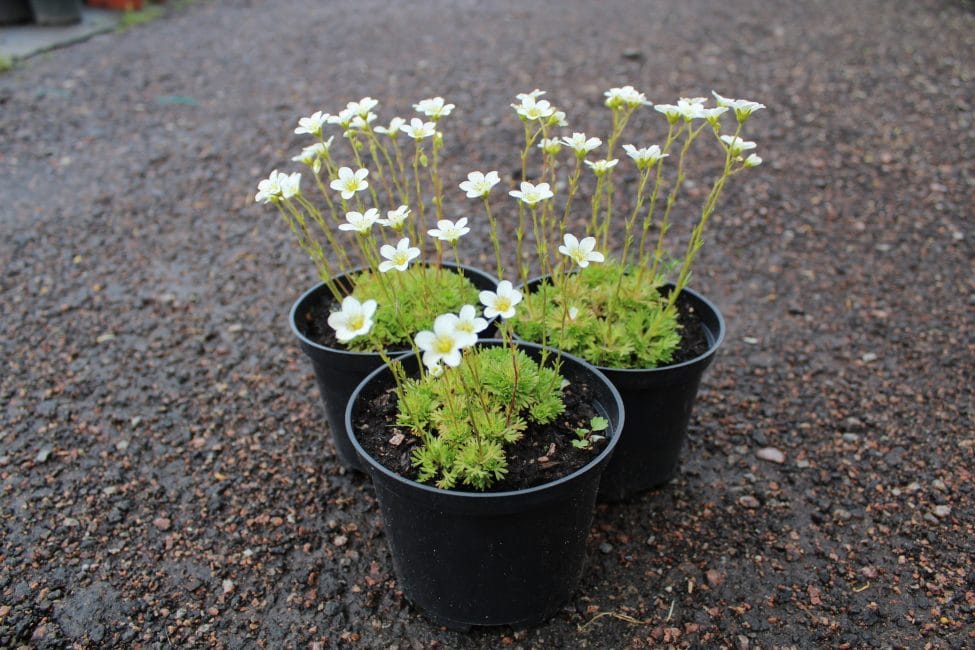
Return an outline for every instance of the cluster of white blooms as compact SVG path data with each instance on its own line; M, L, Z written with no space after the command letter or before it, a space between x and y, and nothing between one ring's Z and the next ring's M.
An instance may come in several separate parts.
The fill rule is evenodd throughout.
M380 103L369 96L349 103L337 114L318 111L299 119L294 133L315 136L319 141L304 147L292 160L310 167L317 178L325 166L330 188L341 196L346 221L337 228L364 236L360 241L369 243L375 223L392 229L398 236L381 244L377 259L379 272L407 271L411 262L421 256L421 246L413 246L406 232L419 239L419 231L407 222L412 210L404 203L381 218L380 208L363 206L359 194L368 190L376 202L375 188L370 189L369 172L357 156L358 168L333 165L331 155L334 136L324 139L326 125L337 125L352 142L362 132L370 138L370 147L378 143L375 133L394 140L402 133L416 142L418 161L423 141L433 137L435 154L443 136L436 130L440 120L452 114L456 106L437 96L412 104L420 118L393 117L386 126L371 126L378 117L373 111ZM652 104L643 93L628 85L605 91L605 104L614 111L614 131L608 140L611 151L631 112L648 105L666 117L673 130L686 129L692 139L701 129L690 126L696 120L706 120L720 134L719 117L732 110L739 124L736 135L718 135L729 157L744 167L756 167L763 160L753 152L757 143L738 137L742 126L754 112L766 108L759 102L724 97L712 90L716 106L708 107L705 97L680 97L675 104ZM423 353L423 361L433 374L444 371L441 365L454 366L460 363L462 350L477 342L477 334L487 326L487 318L511 319L523 295L508 281L502 281L495 292L481 291L482 318L472 305L465 305L459 314L442 314L435 319L432 330L418 333L414 340ZM556 157L564 146L574 154L578 170L583 163L598 177L609 175L620 161L614 157L588 161L587 156L603 144L603 140L578 131L567 137L550 132L551 127L566 127L565 114L542 96L546 93L538 89L518 95L512 107L525 124L527 144L535 143L547 156ZM362 302L347 296L327 320L341 343L370 332L377 305L373 299ZM308 204L300 195L301 173L282 173L274 170L258 184L256 202L277 204L292 211ZM595 250L596 237L579 238L564 232L558 251L579 268L604 261L604 254ZM471 171L458 186L470 199L482 199L494 227L488 197L501 180L498 171ZM534 211L555 196L550 182L523 182L507 194ZM623 143L622 148L647 180L651 169L669 155L656 144L643 147ZM438 215L437 227L425 231L433 239L454 244L471 229L465 216L453 222ZM380 165L376 178L385 185L387 177ZM571 321L579 315L577 307L567 309ZM349 210L346 202L355 199L358 210ZM502 256L497 252L499 275ZM497 233L491 230L497 250ZM393 143L399 163L398 144Z
M645 105L651 105L644 94L635 90L632 86L628 85L620 88L612 88L604 93L606 105L611 108L616 109L623 107L634 108Z
M255 196L255 200L260 203L276 203L283 199L289 199L300 193L300 184L301 174L297 173L287 174L278 172L275 168L270 174L268 178L260 181L258 185L258 191Z

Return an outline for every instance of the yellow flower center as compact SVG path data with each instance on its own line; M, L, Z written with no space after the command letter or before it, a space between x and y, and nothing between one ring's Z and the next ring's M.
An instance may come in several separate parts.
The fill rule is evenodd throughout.
M511 306L511 300L506 297L498 297L498 298L495 304L495 308L498 312L502 313L508 311Z
M448 336L437 336L434 342L434 350L440 354L446 354L452 351L454 347L454 341L452 337Z
M360 329L364 326L365 320L365 316L361 314L349 318L348 322L348 326L350 330L355 331Z

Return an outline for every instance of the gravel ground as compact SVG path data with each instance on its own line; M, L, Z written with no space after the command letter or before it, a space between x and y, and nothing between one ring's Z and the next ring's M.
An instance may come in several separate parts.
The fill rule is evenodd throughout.
M970 5L946 0L772 3L759 0L497 2L415 0L407 11L381 1L231 0L194 3L150 24L37 57L0 76L0 241L3 358L0 454L0 647L309 647L650 647L970 647L975 644L975 504L973 205L975 201L975 16ZM681 474L672 484L628 504L598 507L588 565L574 600L548 624L529 630L477 630L465 636L429 625L398 593L371 486L337 467L311 373L287 327L287 310L315 275L274 213L252 203L256 182L273 167L285 168L302 140L291 133L296 117L370 94L384 102L385 118L437 93L459 105L471 145L446 151L450 173L510 164L521 132L508 107L516 93L542 87L586 131L602 123L601 90L627 82L661 102L710 91L763 101L769 108L749 124L767 162L729 193L698 264L695 285L724 309L730 334L702 389Z

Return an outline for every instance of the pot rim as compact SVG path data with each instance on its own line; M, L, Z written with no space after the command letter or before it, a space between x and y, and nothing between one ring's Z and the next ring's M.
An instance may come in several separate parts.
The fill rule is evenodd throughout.
M679 363L649 368L628 368L590 364L601 371L625 374L649 374L677 370L705 362L716 354L726 335L725 321L721 312L714 303L698 292L685 286L681 291L701 303L712 312L716 320L717 330L713 341L706 351L696 357ZM528 280L527 284L531 285L549 277L547 274ZM660 286L673 288L675 286L671 281ZM516 333L516 338L522 340ZM710 333L710 328L705 327ZM522 284L518 288L526 285Z
M604 449L584 465L571 473L548 482L528 488L498 492L480 492L442 489L407 478L386 467L364 450L359 441L351 422L353 406L364 388L382 373L388 371L388 364L384 364L370 373L353 392L346 407L345 420L347 434L360 458L372 469L381 473L386 477L407 488L443 498L462 500L474 499L480 502L497 501L541 493L558 488L580 477L606 461L614 450L622 434L625 415L621 396L611 381L595 366L578 357L544 345L548 350L578 365L590 373L607 388L618 413L618 422ZM540 350L544 347L528 341L516 341L518 346ZM477 345L490 344L504 344L501 339L486 339L478 341ZM397 361L414 357L413 351L396 357Z
M297 325L296 316L300 308L306 300L323 289L327 290L326 283L321 281L302 293L300 297L294 302L289 312L289 324L293 333L298 339L300 343L313 349L339 355L344 355L351 359L362 359L380 357L380 352L368 352L347 350L323 345L312 340L303 333ZM464 272L472 271L488 278L497 284L496 278L492 275L481 269L472 266L450 262L442 262L441 267L455 269ZM363 265L346 272L333 276L332 280L350 280L352 276L369 269ZM387 355L401 355L411 352L406 349L384 350Z

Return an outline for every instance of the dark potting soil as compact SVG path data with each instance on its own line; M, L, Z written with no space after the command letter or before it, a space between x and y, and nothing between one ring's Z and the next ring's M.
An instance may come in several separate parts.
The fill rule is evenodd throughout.
M579 449L571 444L577 437L574 430L578 427L587 427L592 417L602 415L594 408L591 386L576 382L566 387L562 394L567 409L554 423L530 426L520 440L506 447L508 470L505 477L485 492L499 492L529 488L556 480L573 472L585 465L601 452L607 443L607 439L599 440L585 449ZM360 443L370 455L390 470L412 480L417 480L418 472L411 463L412 451L421 445L420 439L407 428L395 425L398 403L394 389L390 387L364 401L352 420ZM459 491L471 491L467 486L457 486ZM399 438L402 433L402 441L395 445L390 441Z
M678 311L678 322L680 326L681 342L670 364L676 364L691 360L705 353L710 347L701 318L696 312L691 301L686 295L682 294L678 299L676 304Z

